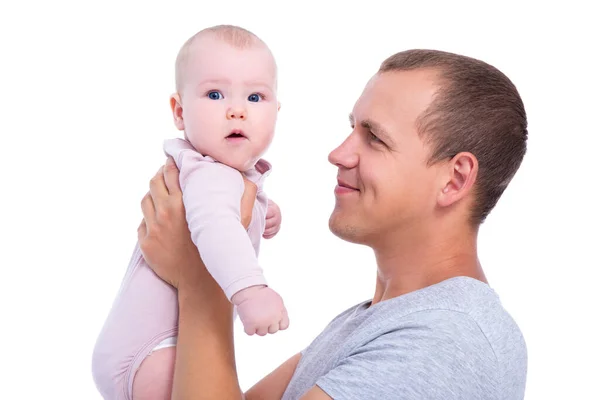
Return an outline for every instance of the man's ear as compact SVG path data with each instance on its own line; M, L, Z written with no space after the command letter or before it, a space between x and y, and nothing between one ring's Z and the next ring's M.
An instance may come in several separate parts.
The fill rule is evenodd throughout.
M443 207L447 207L466 197L471 191L476 179L478 171L478 163L477 159L472 153L466 152L461 152L455 156L448 162L447 167L444 171L441 189L438 195L437 201L439 206Z
M183 108L182 108L180 95L178 93L174 93L170 98L170 104L174 120L175 127L179 130L184 130L183 112Z

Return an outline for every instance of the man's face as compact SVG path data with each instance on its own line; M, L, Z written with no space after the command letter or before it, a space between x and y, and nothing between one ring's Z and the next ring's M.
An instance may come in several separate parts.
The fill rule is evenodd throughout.
M329 222L331 231L344 240L370 245L386 237L415 229L430 220L435 209L439 181L436 177L436 168L426 166L430 151L417 132L416 120L429 106L437 89L432 71L416 70L412 71L390 72L375 75L368 83L355 105L350 117L352 131L343 143L329 154L329 161L338 167L338 185L335 190L336 203Z

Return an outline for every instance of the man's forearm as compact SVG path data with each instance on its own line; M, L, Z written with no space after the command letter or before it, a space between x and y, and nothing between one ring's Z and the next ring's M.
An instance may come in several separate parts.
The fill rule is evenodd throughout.
M192 286L179 287L179 328L172 398L176 400L207 399L241 400L242 396L237 377L234 352L232 306L215 282L213 289L207 292ZM206 274L203 279L212 279Z

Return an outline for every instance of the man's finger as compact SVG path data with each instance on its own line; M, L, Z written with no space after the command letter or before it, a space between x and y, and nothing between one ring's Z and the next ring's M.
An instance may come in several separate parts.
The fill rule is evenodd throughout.
M252 199L251 203L254 203L254 199L256 198L257 188L256 184L250 180L245 177L243 178L244 182L244 194L248 199Z
M147 229L146 224L144 219L143 218L137 230L138 236L138 242L142 242L142 240L146 237L147 233Z
M148 224L154 223L155 217L155 208L153 200L149 191L143 198L141 204L142 211L144 220L144 228Z
M240 213L243 225L247 228L249 225L252 218L252 213L256 197L257 189L256 185L251 181L244 177L244 183L245 189L241 201Z
M169 194L166 185L164 178L163 165L157 172L154 177L150 180L150 184L149 186L150 190L150 194L155 205L161 204L165 202Z
M179 179L179 171L172 157L168 157L165 166L163 170L164 180L169 194L181 194L181 189Z

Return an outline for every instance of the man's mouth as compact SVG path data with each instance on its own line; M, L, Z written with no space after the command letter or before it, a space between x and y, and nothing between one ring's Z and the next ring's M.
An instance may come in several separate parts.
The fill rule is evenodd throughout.
M338 187L347 189L354 190L358 191L358 188L355 187L338 178L337 180L338 186Z

